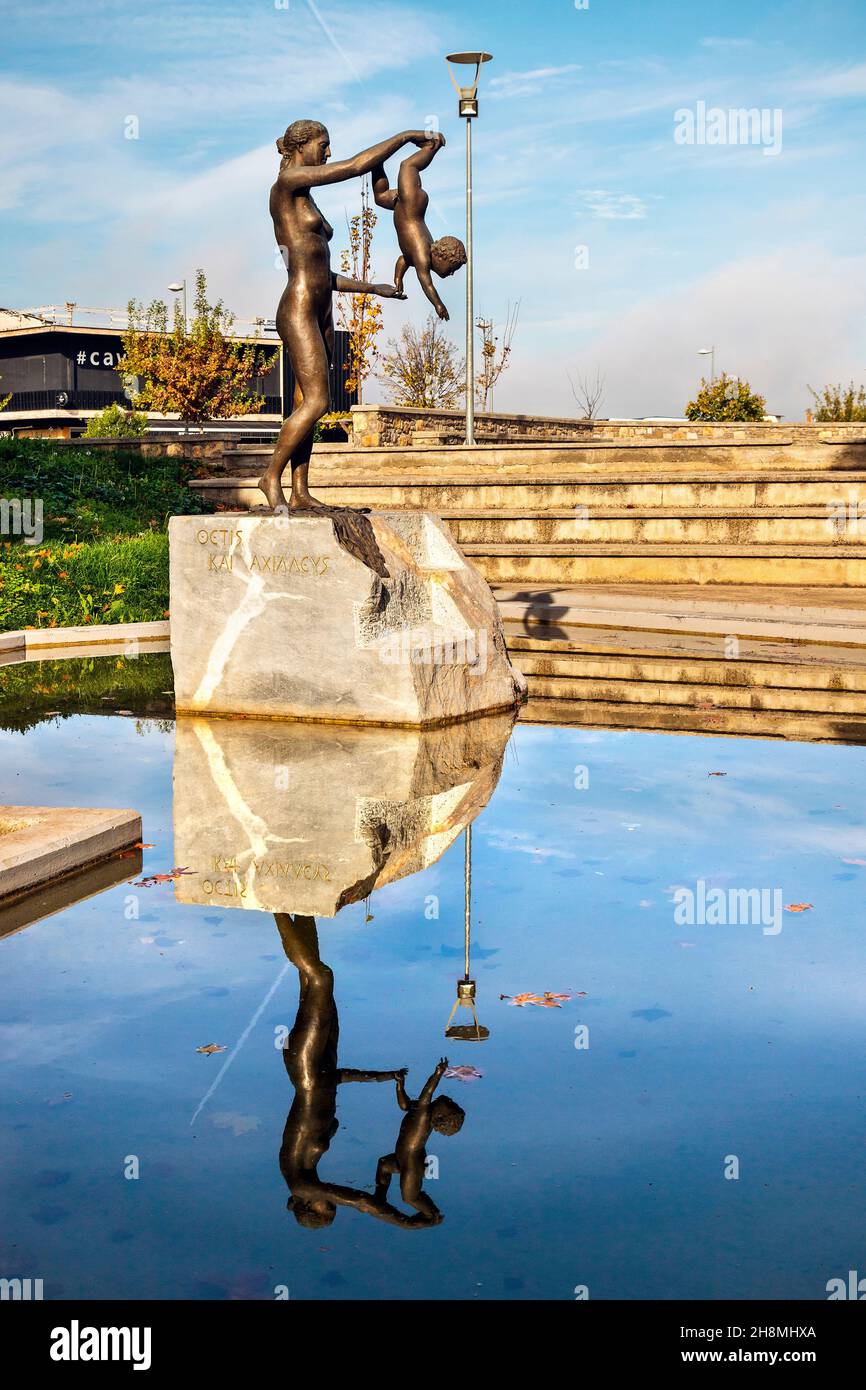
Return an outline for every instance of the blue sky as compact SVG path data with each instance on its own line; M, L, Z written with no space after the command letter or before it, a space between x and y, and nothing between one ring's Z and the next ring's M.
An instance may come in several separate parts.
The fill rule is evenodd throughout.
M277 167L274 138L299 115L326 121L338 159L384 136L437 119L449 142L427 174L433 235L463 233L463 134L443 57L451 49L487 47L495 56L484 72L476 145L477 310L495 319L521 300L512 366L495 394L500 409L572 413L574 405L565 370L606 376L605 414L680 414L704 366L696 349L715 343L718 366L747 377L766 394L769 408L800 419L809 400L805 384L866 375L866 277L863 119L866 96L866 7L858 0L703 6L688 0L592 0L581 10L570 0L543 0L535 5L442 0L435 6L319 0L215 0L133 6L113 0L0 0L0 206L4 220L0 304L21 307L75 300L82 305L117 305L162 293L170 281L204 265L213 288L240 316L273 315L283 283L266 208ZM677 144L675 112L700 104L781 111L781 150L767 155L759 144ZM335 252L344 242L345 215L357 209L357 186L346 183L321 196L336 229ZM428 309L412 277L408 304L385 305L387 335ZM376 240L376 275L390 279L395 255L393 231L383 213ZM455 340L463 334L463 276L444 286ZM139 139L124 138L129 115L139 122Z

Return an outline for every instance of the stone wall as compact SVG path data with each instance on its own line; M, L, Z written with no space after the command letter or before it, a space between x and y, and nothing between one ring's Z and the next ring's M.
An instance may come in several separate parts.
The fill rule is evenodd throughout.
M104 438L82 438L52 442L63 443L70 449L117 450L139 453L146 458L172 457L188 459L192 461L210 461L220 459L227 448L236 443L236 436L211 434L185 437L174 434L162 437L150 435L126 439Z
M712 423L587 420L499 413L476 415L476 439L481 444L608 441L659 443L773 444L835 442L866 442L866 422L821 424L797 422ZM384 406L354 406L345 418L350 430L349 443L317 445L317 453L366 448L416 448L461 445L465 436L464 416L458 411L422 410ZM125 440L82 439L62 442L69 448L138 450L146 457L177 457L200 463L213 472L242 470L251 450L239 451L237 434L180 435ZM257 450L269 452L272 444L264 444Z
M590 420L499 413L476 415L476 438L479 443L609 440L642 440L660 442L714 441L718 443L841 441L866 440L866 423L821 424L797 422L706 423ZM352 440L355 447L410 447L462 443L464 436L464 418L461 412L364 405L351 408Z

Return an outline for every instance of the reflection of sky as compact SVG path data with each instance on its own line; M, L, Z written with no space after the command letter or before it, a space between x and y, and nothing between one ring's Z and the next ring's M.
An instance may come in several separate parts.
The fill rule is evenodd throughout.
M48 1294L134 1297L267 1297L283 1282L295 1297L567 1298L584 1282L593 1297L822 1297L827 1279L863 1264L865 1099L863 867L843 861L866 857L863 748L519 727L506 754L500 786L473 832L474 931L480 1014L493 1035L485 1045L447 1044L450 1060L483 1068L482 1081L442 1085L468 1112L459 1136L430 1138L441 1176L427 1187L446 1219L437 1229L403 1233L347 1210L325 1231L302 1231L288 1213L277 1158L291 1092L273 1030L292 1023L298 988L291 967L194 1127L188 1121L228 1055L200 1057L197 1045L236 1042L286 963L272 919L264 915L176 905L169 887L139 890L140 919L125 917L126 883L0 942L0 1057L4 1063L0 1275L44 1277ZM409 1093L416 1092L446 1046L442 1032L462 965L462 841L428 871L375 893L368 924L360 903L320 926L322 957L335 969L342 1066L409 1069ZM0 802L131 806L143 812L146 872L171 868L171 735L129 719L84 717L41 726L27 735L0 733ZM392 1149L400 1118L390 1084L342 1087L338 1131L319 1171L327 1179L371 1188L377 1157ZM670 890L702 879L721 888L781 888L783 903L814 903L771 938L757 926L676 926ZM543 989L587 991L558 1011L509 1008L498 995ZM723 1180L727 1154L740 1157L740 1181ZM128 1154L140 1156L140 1181L121 1176ZM575 1024L589 1025L589 1051L574 1049ZM431 894L439 895L439 920L424 915ZM588 769L589 788L575 789L576 767Z

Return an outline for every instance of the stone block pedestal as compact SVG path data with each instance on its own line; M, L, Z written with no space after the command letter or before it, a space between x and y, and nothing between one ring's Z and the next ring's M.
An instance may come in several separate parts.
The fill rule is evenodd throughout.
M177 711L188 713L425 727L514 706L526 697L526 683L508 659L495 600L485 580L458 549L442 522L430 513L406 511L364 513L345 511L325 515L230 513L172 518L169 528L171 567L171 646Z

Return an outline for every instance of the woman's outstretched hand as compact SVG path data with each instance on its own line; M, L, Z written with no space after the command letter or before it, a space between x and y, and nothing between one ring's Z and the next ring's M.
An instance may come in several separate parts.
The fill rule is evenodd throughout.
M375 294L381 297L394 299L407 300L407 294L399 292L394 285L382 284L376 284L372 287Z
M408 132L408 140L420 148L423 148L432 142L437 144L439 148L443 147L446 143L444 135L440 132L422 131Z

